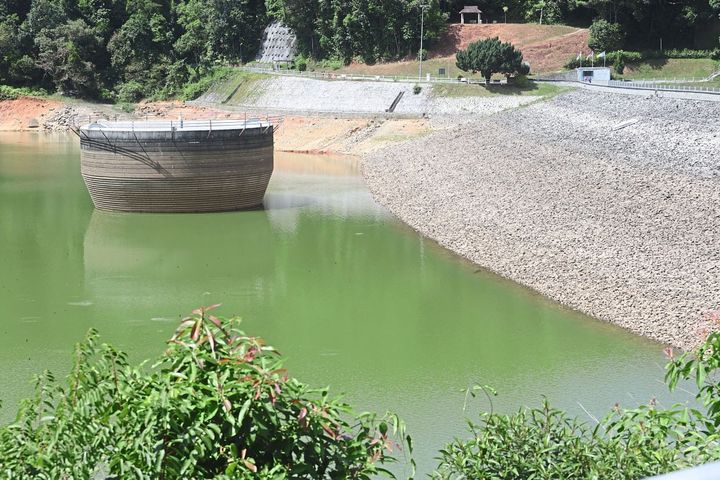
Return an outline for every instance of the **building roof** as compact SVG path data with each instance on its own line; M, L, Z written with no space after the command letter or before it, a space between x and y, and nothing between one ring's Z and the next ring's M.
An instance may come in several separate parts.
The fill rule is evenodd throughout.
M476 6L467 6L467 5L458 13L482 13L482 11Z

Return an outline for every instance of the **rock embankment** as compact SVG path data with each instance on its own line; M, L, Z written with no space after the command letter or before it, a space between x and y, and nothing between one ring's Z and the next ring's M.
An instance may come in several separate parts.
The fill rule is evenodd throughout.
M545 102L497 115L436 134L414 143L394 146L365 158L363 172L377 200L420 232L478 264L528 286L568 306L665 343L685 348L695 346L708 326L702 315L720 303L720 117L716 103L602 94L578 91Z

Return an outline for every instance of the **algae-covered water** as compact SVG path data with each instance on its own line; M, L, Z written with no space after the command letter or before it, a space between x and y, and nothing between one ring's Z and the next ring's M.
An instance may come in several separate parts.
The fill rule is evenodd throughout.
M440 445L465 433L464 418L487 406L481 402L471 403L471 411L463 412L464 388L476 382L493 385L499 392L495 407L505 412L524 404L538 405L545 394L556 404L585 416L584 409L599 416L617 402L630 406L657 396L665 403L670 400L662 383L662 346L574 312L463 261L406 227L373 201L359 174L358 162L353 158L279 154L263 211L192 215L123 214L95 211L80 177L78 141L69 135L0 134L0 387L0 424L12 420L18 399L31 393L30 376L48 368L60 376L68 371L73 344L91 327L98 329L105 340L127 351L137 360L159 355L181 315L200 305L223 303L223 315L242 314L246 332L266 338L286 355L292 375L317 386L329 385L362 410L395 411L404 418L415 441L420 472L430 471Z

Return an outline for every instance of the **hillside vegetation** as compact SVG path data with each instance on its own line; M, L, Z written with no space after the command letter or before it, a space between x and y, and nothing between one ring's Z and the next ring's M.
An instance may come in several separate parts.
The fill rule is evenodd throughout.
M420 34L420 2L414 0L383 1L379 0L178 0L170 3L151 0L0 0L0 84L44 89L70 95L131 102L141 98L190 97L209 84L205 77L217 78L216 69L254 59L260 44L264 27L273 20L282 21L296 32L301 55L316 59L332 59L336 64L388 62L416 58ZM460 27L452 24L465 1L430 0L424 14L424 37L428 50L436 52L429 69L449 62L453 53L469 39L499 35L503 41L515 42L536 72L556 69L569 56L586 49L585 32L554 24L588 25L595 19L604 19L615 24L628 48L655 48L661 36L666 48L696 47L695 38L712 43L701 48L710 49L717 47L717 37L697 34L717 25L720 0L693 0L671 3L659 0L629 0L625 2L585 2L517 0L482 2L484 25ZM187 83L196 85L186 90ZM525 22L529 25L510 25Z

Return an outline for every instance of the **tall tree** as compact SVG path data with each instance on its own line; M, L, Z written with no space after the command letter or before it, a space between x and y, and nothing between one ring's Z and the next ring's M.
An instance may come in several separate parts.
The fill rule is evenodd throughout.
M160 4L150 0L127 0L126 6L127 20L112 36L107 45L113 67L121 72L120 77L121 82L130 81L137 81L146 86L146 90L148 94L154 90L161 89L167 85L169 69L174 57L172 46L173 38L173 31L169 6Z
M20 45L18 39L18 27L19 23L17 14L10 14L0 6L0 83L11 83L14 79L11 73L14 66L20 57Z
M523 62L522 53L514 48L513 44L501 42L497 37L478 41L470 44L466 50L462 50L456 54L456 64L458 68L464 71L474 72L480 72L488 85L493 74L497 73L501 73L508 76L529 73L529 68Z
M81 94L92 96L97 93L99 86L97 70L92 60L95 58L102 42L101 38L95 35L93 29L86 24L84 20L76 19L56 27L43 29L35 40L38 50L38 66L49 75L58 91L62 93Z

